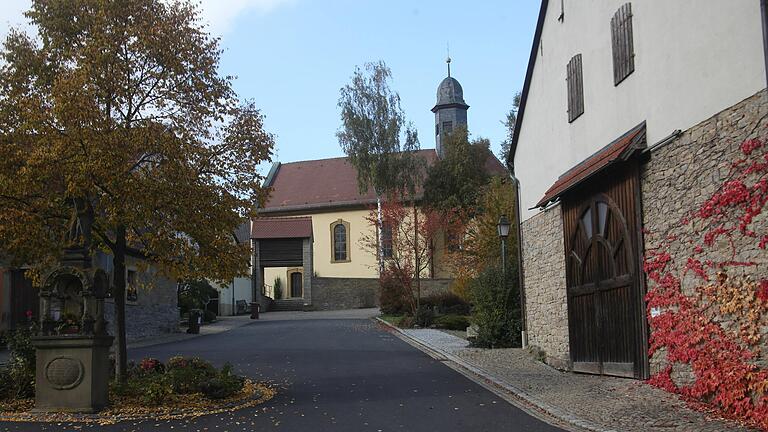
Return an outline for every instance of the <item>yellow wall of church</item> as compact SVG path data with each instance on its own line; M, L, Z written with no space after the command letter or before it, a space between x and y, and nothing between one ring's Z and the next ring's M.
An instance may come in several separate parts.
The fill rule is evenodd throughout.
M290 216L300 216L311 217L314 238L313 249L313 270L320 277L378 278L378 267L375 252L362 244L365 237L375 238L375 228L367 220L372 210L361 209L359 210L341 210L329 212L304 214ZM345 262L332 262L332 234L331 225L340 220L349 225L349 259ZM288 297L287 268L283 267L265 268L265 282L268 286L272 286L276 277L281 277L283 298ZM444 246L444 242L440 239L436 243L435 258L435 277L451 277L450 273L441 262ZM423 277L429 277L429 271L425 271ZM268 295L273 296L273 292L268 287Z

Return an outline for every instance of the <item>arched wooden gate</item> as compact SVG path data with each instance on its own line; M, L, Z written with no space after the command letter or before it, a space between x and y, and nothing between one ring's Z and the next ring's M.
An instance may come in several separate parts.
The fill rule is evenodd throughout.
M641 268L639 188L638 166L628 162L610 169L580 186L563 197L563 210L566 256L566 272L570 352L573 371L639 378L645 377L647 360L644 347L643 291Z

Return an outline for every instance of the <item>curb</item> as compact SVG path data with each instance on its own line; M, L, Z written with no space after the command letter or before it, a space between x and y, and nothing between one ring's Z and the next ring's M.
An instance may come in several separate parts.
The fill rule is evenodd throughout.
M477 383L483 385L483 380L500 390L509 394L526 405L517 407L525 410L533 408L551 418L591 432L618 432L614 429L609 429L569 413L546 402L540 400L521 389L503 380L491 373L456 356L415 338L409 335L401 329L376 316L378 322L395 331L397 336L433 358L440 360L446 360L451 362L468 373L463 374Z

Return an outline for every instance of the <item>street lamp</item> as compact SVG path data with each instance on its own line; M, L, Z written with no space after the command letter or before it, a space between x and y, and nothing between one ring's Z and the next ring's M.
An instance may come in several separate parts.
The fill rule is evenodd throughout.
M497 224L497 232L501 240L501 251L502 273L503 289L506 290L508 289L506 282L506 240L509 235L511 225L509 221L505 215L501 215ZM506 301L508 304L508 295L506 295L507 299Z

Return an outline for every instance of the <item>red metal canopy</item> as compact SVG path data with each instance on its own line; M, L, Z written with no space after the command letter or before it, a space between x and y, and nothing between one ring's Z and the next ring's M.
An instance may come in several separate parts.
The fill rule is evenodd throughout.
M544 207L583 181L612 164L619 161L625 161L638 151L645 149L646 145L646 133L645 122L643 122L609 144L560 176L556 182L548 189L544 195L534 207Z

